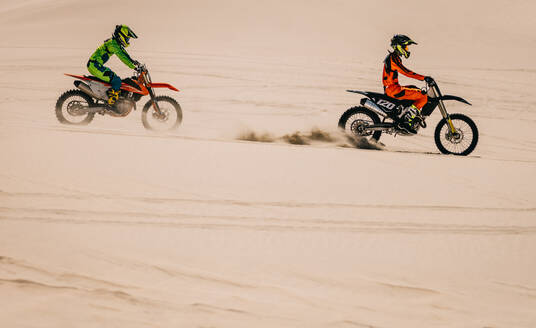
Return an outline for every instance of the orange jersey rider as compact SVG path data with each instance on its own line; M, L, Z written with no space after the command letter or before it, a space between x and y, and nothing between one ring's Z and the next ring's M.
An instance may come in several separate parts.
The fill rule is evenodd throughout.
M391 39L391 46L394 50L392 53L391 51L384 61L383 78L382 80L384 88L385 94L392 98L412 100L414 101L409 110L410 111L406 128L409 132L416 133L412 123L414 117L420 115L420 111L427 102L428 98L426 94L423 94L422 90L415 87L401 86L398 80L398 72L408 77L423 81L433 80L431 78L416 73L403 66L401 56L407 58L411 55L407 47L412 44L418 44L407 36L398 34Z

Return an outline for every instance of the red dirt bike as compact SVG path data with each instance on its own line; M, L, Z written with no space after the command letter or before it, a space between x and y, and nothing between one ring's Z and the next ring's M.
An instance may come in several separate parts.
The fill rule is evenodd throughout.
M143 107L141 120L146 129L164 131L177 128L182 123L182 111L178 102L169 96L155 96L153 88L167 88L177 92L180 91L168 83L153 83L145 65L139 65L133 77L122 80L119 98L113 106L107 103L108 98L106 91L110 88L111 84L96 77L66 74L77 79L74 83L77 89L67 91L61 95L57 101L55 111L57 119L63 124L76 125L87 125L92 121L96 113L118 117L125 117L136 107L136 103L144 96L149 95L150 99Z

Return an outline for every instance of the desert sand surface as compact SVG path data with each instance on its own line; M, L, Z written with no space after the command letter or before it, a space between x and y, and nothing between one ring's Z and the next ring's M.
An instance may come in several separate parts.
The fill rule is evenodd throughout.
M532 99L536 80L534 2L530 1L266 1L116 1L4 0L0 2L0 256L0 327L7 327L404 327L536 327L536 108ZM442 156L434 145L433 130L441 115L436 111L428 121L429 127L414 137L382 136L383 150L342 147L336 127L339 116L361 98L345 89L381 91L381 68L394 33L406 33L418 42L406 64L417 72L435 77L444 93L458 95L474 104L446 103L450 112L470 115L479 127L481 141L469 157ZM182 92L160 91L179 100L185 117L182 126L173 133L155 134L143 129L139 109L123 120L97 115L89 126L66 126L55 120L54 105L61 93L75 86L63 73L83 74L89 55L112 33L115 24L129 24L139 36L128 49L132 57L148 64L154 81L172 83ZM316 128L336 139L304 145L288 144L281 137L298 132L306 135ZM251 132L270 135L271 143L239 140L240 135ZM124 78L132 73L114 57L108 64Z

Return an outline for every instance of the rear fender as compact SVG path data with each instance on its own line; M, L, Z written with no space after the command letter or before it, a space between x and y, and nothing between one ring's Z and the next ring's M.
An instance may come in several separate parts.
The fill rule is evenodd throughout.
M352 93L356 93L364 95L370 98L370 97L367 92L365 92L357 90L345 90L348 92Z
M76 75L64 73L64 75L72 77L78 79L88 81L92 80L91 79L85 76L81 75Z
M151 88L167 88L171 90L179 92L179 89L176 88L170 84L166 83L150 83Z

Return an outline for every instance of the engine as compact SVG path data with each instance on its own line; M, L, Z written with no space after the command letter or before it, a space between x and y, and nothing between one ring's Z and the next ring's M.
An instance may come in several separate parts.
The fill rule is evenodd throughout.
M133 100L125 98L119 98L116 102L115 107L120 116L125 116L129 114L135 106L135 102Z

